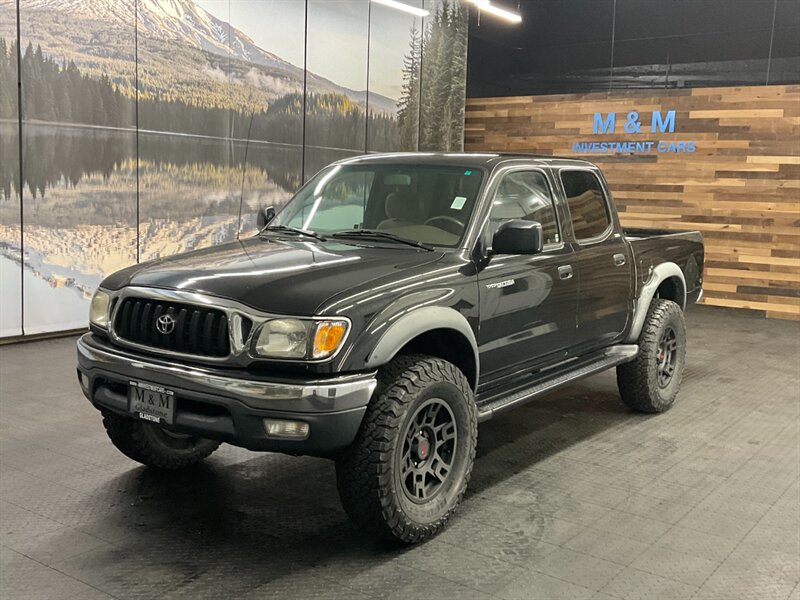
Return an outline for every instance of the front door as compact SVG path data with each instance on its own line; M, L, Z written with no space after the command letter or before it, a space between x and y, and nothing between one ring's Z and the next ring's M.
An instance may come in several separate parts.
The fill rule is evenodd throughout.
M577 280L571 266L572 248L564 243L553 200L552 188L544 172L537 170L515 170L506 174L500 182L493 201L486 234L489 240L500 224L510 219L524 219L541 223L543 230L544 252L536 255L495 255L478 275L481 319L478 338L481 366L481 381L491 387L492 382L518 372L522 374L546 363L561 360L573 342L576 323Z

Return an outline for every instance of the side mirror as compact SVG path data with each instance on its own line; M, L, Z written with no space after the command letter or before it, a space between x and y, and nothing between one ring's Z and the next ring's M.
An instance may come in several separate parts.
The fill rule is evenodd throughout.
M276 213L275 209L271 206L266 207L258 211L257 218L257 227L259 231L263 230L273 219L275 217Z
M510 220L500 225L493 237L492 254L536 254L542 252L543 246L543 232L541 224L533 221L517 220Z

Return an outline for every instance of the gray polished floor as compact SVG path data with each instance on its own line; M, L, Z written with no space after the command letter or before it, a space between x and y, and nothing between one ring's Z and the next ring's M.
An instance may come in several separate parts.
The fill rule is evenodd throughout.
M105 437L98 414L80 394L75 376L72 338L0 347L0 598L371 598L569 598L621 598L800 599L800 324L765 320L699 307L689 314L688 368L678 403L669 413L653 417L630 413L620 402L611 372L590 379L480 426L479 451L468 496L450 527L436 540L414 548L398 548L374 542L351 527L338 503L332 462L256 453L225 446L201 467L182 474L163 474L140 467L119 454Z

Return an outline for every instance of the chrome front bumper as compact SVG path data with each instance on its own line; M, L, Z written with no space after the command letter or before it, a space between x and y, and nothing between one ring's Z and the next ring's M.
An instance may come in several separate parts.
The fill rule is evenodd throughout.
M90 333L79 338L77 345L79 379L83 393L99 409L128 414L126 389L129 381L142 381L161 385L175 391L177 405L174 429L216 439L252 449L327 456L349 445L356 433L377 384L375 372L301 381L279 381L237 371L186 365L142 356L116 347ZM310 423L310 437L303 441L270 439L265 435L262 422L264 418L293 419Z

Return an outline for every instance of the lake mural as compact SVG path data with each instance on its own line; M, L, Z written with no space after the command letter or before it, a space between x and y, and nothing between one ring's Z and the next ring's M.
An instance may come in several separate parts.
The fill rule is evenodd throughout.
M127 265L231 240L254 232L256 210L265 205L280 207L311 175L334 160L371 151L417 150L461 148L465 78L459 67L466 58L466 14L456 0L415 1L432 13L423 20L364 0L82 0L20 0L18 15L15 1L0 1L0 337L85 327L90 296L105 275ZM426 47L437 60L450 60L453 68L426 71ZM17 80L22 90L21 107L17 100ZM436 77L449 79L435 88Z

